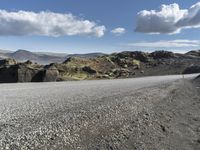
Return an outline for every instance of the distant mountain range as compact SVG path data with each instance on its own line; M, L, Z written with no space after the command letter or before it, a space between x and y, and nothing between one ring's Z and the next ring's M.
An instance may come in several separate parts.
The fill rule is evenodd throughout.
M43 52L33 52L26 50L24 50L20 49L16 51L2 50L0 48L0 59L10 58L14 59L19 62L24 62L28 60L33 61L31 62L36 62L40 64L60 63L64 62L67 58L71 57L88 58L94 58L99 56L103 56L107 54L101 53L95 53L77 54L73 54L61 53ZM191 51L184 54L186 55L182 55L183 58L183 56L187 57L188 55L193 56L200 56L200 50L193 50L195 51Z
M104 55L103 53L97 53L79 54L72 54L60 53L42 52L31 52L27 50L21 50L22 49L15 51L16 52L5 50L0 50L0 59L11 58L12 58L20 62L23 62L29 60L33 62L36 62L40 64L58 63L60 63L66 60L67 58L72 57L90 58L91 58Z

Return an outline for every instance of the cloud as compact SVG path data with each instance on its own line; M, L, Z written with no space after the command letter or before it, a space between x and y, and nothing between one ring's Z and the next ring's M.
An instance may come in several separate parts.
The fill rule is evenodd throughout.
M43 11L38 13L27 11L7 12L9 11L4 10L0 10L0 36L11 35L19 36L22 35L32 35L49 36L56 37L63 36L84 35L94 36L98 37L102 37L104 34L106 29L105 26L99 26L94 22L91 21L78 18L69 13L64 14L60 13L49 12Z
M140 11L137 15L137 23L135 31L138 32L148 33L153 34L162 34L160 33L169 34L175 34L180 33L182 29L189 28L199 28L200 26L200 2L192 6L188 9L180 9L179 5L175 3L174 4L166 5L162 5L160 9L161 10L155 11L157 10L149 10L151 11L146 10Z
M186 40L181 39L177 40L167 40L169 41L165 40L167 41L162 40L164 41L148 42L142 42L134 43L130 43L122 44L126 46L137 47L141 47L156 48L177 48L192 47L199 47L200 45L200 41L198 40Z
M120 35L125 33L126 32L125 28L118 27L120 28L116 28L111 31L111 33L115 34L116 35Z

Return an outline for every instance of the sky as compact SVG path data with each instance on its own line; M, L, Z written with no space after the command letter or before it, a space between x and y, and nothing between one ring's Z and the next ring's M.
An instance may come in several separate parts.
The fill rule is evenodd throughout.
M100 0L98 1L90 0L9 0L0 0L0 49L11 50L24 49L37 52L42 51L59 53L57 52L72 53L85 53L98 52L109 53L123 51L129 51L140 50L144 51L163 50L168 50L178 52L183 52L195 49L200 49L200 1L196 0L125 0Z

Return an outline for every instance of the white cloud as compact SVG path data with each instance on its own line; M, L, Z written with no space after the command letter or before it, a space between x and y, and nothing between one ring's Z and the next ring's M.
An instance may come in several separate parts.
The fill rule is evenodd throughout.
M55 37L62 36L83 35L87 35L91 36L102 37L104 34L106 29L105 26L99 26L94 22L88 20L84 20L76 17L71 14L66 14L50 12L43 11L38 13L27 11L7 12L9 11L4 10L0 10L0 35L32 35L51 36Z
M159 11L153 10L149 11L145 10L141 11L137 14L137 25L135 31L139 32L155 34L159 34L163 33L168 34L173 34L180 33L182 29L187 28L199 28L200 26L200 2L192 6L188 9L180 9L179 5L175 3L170 5L162 5Z
M122 45L133 47L141 47L156 48L177 48L192 47L199 47L200 45L200 41L198 40L186 40L181 39L177 40L170 40L166 41L162 40L164 41L149 42L145 42L129 43L124 44Z
M116 35L120 35L125 33L126 32L125 28L118 27L120 28L116 28L111 31L111 33L115 34Z

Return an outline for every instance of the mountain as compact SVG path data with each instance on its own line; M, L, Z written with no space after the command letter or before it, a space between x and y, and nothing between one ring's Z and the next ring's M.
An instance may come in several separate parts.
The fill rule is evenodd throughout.
M24 62L28 60L41 64L58 63L59 63L63 62L66 58L66 53L65 55L63 54L57 55L59 54L49 53L37 53L31 52L27 50L23 50L21 49L14 52L10 51L8 51L0 50L0 59L10 58L14 59L19 62Z
M8 54L12 52L11 51L5 50L0 49L0 59L8 58Z
M5 50L0 49L0 53L2 54L11 53L13 51Z
M29 60L34 61L38 61L39 60L39 56L33 53L26 50L19 50L13 53L10 53L9 57L10 57L16 60L24 61Z
M10 58L15 59L15 60L20 62L24 62L28 60L41 64L58 63L60 63L66 60L67 58L72 57L88 58L92 58L105 55L106 54L101 53L97 53L79 54L71 54L61 53L43 52L31 52L27 50L24 50L20 49L14 52L5 50L0 50L0 59Z
M40 56L45 55L53 56L60 57L65 57L69 54L65 53L61 53L47 52L34 52L34 54L36 54Z
M41 64L55 63L59 63L65 60L65 58L64 57L60 57L47 54L39 54L35 53L25 50L18 50L15 52L7 54L8 58L12 58L20 62L24 62L28 60Z

